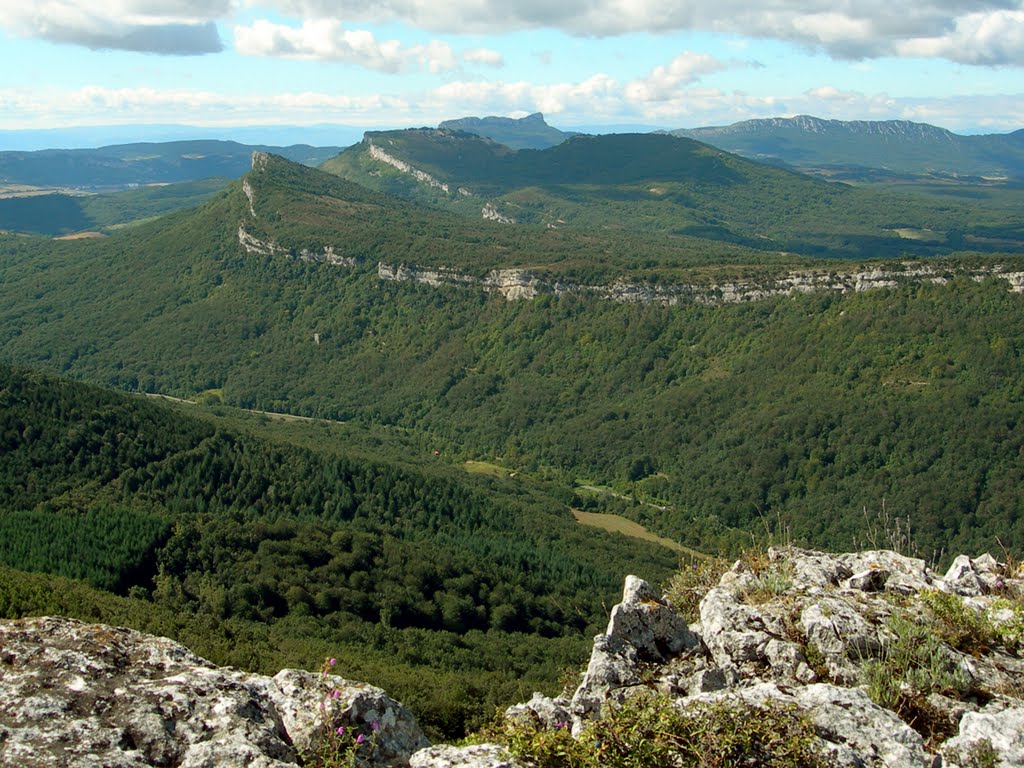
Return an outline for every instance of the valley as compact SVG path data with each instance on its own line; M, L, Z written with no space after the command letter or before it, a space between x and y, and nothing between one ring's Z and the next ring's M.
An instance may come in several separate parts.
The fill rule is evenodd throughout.
M780 541L840 551L884 543L886 527L910 531L904 547L944 567L953 552L1024 551L1018 489L1024 474L1024 223L1010 197L951 198L828 183L672 136L573 137L552 146L516 150L454 128L377 132L314 168L258 149L240 177L157 188L179 199L87 197L120 213L90 216L102 238L55 239L24 222L59 220L44 208L19 211L0 247L0 616L64 614L175 637L214 662L266 673L336 657L348 676L381 685L408 705L431 735L455 737L480 725L495 708L539 690L556 693L562 670L580 664L628 572L664 584L681 563ZM532 120L533 144L556 138Z

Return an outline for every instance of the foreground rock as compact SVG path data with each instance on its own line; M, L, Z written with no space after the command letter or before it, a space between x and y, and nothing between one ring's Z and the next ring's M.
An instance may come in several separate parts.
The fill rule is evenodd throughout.
M728 724L759 721L756 713L774 710L788 713L776 730L802 728L821 764L862 768L1009 768L1024 764L1024 574L990 558L957 558L946 575L935 574L920 560L885 551L833 555L790 548L742 560L711 583L703 583L693 624L641 579L627 578L622 602L612 610L606 633L597 637L582 682L572 695L552 699L540 694L506 712L509 727L553 733L574 747L587 747L591 730L619 726L608 715L655 692L662 705L693 720L708 711L725 712ZM130 768L141 766L273 768L308 763L323 748L355 749L356 765L422 768L528 768L530 762L510 756L501 745L430 746L410 713L379 689L327 675L287 669L271 678L213 666L172 641L131 631L55 618L0 622L0 766Z
M331 676L286 669L272 678L216 667L173 641L132 631L59 618L42 618L0 623L0 765L21 767L134 768L141 766L176 766L180 768L273 768L297 765L301 756L313 753L326 738L337 738L338 727L349 740L364 734L361 757L372 765L407 765L413 752L429 744L410 713L379 689Z
M568 723L577 739L622 701L657 689L683 711L713 704L735 708L739 720L754 707L776 705L798 714L813 725L818 752L837 765L920 768L985 765L1024 766L1024 640L1024 577L986 555L974 560L959 556L944 576L931 572L923 561L886 550L835 555L790 548L768 552L766 558L741 560L708 587L699 604L699 621L689 626L645 583L630 576L605 634L596 637L586 674L571 700L540 697L507 710L508 720L542 728L563 727ZM888 697L890 709L875 703Z

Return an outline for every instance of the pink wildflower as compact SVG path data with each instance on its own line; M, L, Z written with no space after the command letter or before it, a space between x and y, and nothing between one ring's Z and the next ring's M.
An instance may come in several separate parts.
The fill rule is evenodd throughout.
M343 736L344 734L344 726L339 726L336 731L337 735L339 736Z
M365 737L361 734L359 734L356 740L356 744L361 744L365 742Z
M375 720L372 723L371 728L374 732L378 731L379 727L379 721Z
M336 659L335 658L331 658L328 660L328 664L330 667L334 667L336 663Z

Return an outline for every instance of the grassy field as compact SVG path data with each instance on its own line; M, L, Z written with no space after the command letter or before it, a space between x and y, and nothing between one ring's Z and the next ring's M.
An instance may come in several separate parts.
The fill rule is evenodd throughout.
M640 524L615 514L599 513L588 512L574 509L572 512L576 520L581 524L649 542L658 544L677 552L691 557L706 558L706 555L684 546L673 540L653 534Z
M511 472L507 469L499 465L488 462L470 460L463 463L464 469L471 474L483 475L501 478L517 476L515 472Z

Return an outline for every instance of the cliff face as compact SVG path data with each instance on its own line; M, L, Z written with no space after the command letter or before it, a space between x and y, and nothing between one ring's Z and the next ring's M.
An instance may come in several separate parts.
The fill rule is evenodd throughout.
M627 578L622 603L613 608L606 633L596 637L587 670L573 695L552 699L540 695L507 711L505 735L524 729L597 749L610 732L601 725L630 704L658 694L682 718L717 706L731 723L757 720L757 713L773 708L805 723L803 750L816 756L812 765L941 768L1024 765L1024 572L986 556L972 560L961 555L943 577L918 560L884 550L833 555L790 548L740 560L717 579L708 579L704 568L681 572L668 588L676 606L635 576ZM526 768L528 757L511 757L501 744L428 747L412 716L378 689L325 674L286 670L271 678L214 667L174 642L126 630L55 618L0 622L0 766L250 766L267 767L306 764L327 745L352 758L355 765L424 768ZM545 766L575 765L569 758ZM692 763L671 757L671 765Z
M774 279L717 283L652 285L619 281L604 285L591 285L542 279L526 269L493 270L481 279L443 267L424 267L378 263L378 276L383 280L420 283L436 287L444 285L470 287L500 294L508 300L531 299L539 295L586 294L617 302L670 305L691 303L710 305L746 303L775 297L818 292L850 293L919 283L946 284L958 276L977 281L993 278L1005 280L1011 292L1024 292L1024 273L1008 271L999 266L954 272L926 265L908 264L849 272L795 271Z

